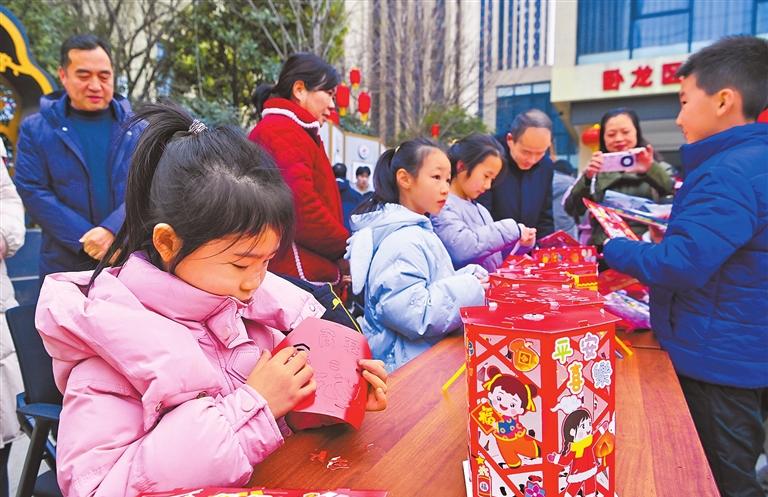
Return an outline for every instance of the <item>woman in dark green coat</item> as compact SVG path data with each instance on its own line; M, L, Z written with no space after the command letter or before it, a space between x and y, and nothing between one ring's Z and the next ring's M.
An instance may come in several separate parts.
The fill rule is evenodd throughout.
M673 181L661 165L655 160L652 146L644 140L637 115L633 110L626 108L619 108L607 112L602 118L600 124L600 150L593 154L586 169L576 182L564 202L564 209L572 216L580 217L587 211L582 199L587 198L599 203L603 201L607 190L649 199L655 201L673 193ZM636 155L637 172L601 172L604 160L604 153L625 151L642 146L646 150ZM600 248L607 237L602 228L595 219L591 217L592 235L590 242ZM647 226L639 223L629 222L631 229L640 236L647 230Z

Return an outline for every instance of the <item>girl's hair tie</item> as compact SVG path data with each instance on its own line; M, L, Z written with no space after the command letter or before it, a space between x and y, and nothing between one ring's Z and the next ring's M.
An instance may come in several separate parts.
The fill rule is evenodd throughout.
M195 135L199 134L208 129L206 125L198 119L194 119L190 126L188 130L188 132Z

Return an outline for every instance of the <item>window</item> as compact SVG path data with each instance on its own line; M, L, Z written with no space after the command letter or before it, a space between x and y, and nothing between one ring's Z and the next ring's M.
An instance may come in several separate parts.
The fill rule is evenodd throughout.
M702 0L580 0L578 11L578 32L577 47L579 64L652 57L677 53L690 53L726 35L743 34L768 34L768 0L732 0L724 1Z
M757 6L756 11L756 25L755 34L760 35L764 37L768 37L768 0L759 0Z
M498 87L496 103L496 134L503 134L509 129L514 118L520 113L533 108L539 109L547 113L553 123L553 140L557 154L561 157L569 157L576 154L576 145L560 117L559 113L550 102L550 82L546 82Z

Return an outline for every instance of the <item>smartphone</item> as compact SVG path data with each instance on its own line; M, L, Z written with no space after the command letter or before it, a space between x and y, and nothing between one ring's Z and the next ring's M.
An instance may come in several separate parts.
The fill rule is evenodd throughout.
M603 164L600 170L601 173L606 172L635 172L637 168L637 155L646 149L639 147L620 152L606 153L603 154Z

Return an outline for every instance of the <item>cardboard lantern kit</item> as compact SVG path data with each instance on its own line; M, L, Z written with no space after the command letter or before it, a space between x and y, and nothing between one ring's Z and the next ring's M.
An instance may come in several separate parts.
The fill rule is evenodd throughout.
M553 248L573 246L576 247L581 245L576 239L562 230L558 230L551 234L538 239L537 240L537 245L541 248Z
M468 428L470 472L474 497L554 497L582 495L586 497L614 495L615 391L614 325L617 319L597 306L561 306L556 309L537 303L500 304L493 302L486 307L462 308L465 333L469 412Z
M548 274L559 274L567 276L571 279L571 285L577 288L581 288L598 291L598 268L596 263L582 263L580 264L566 264L547 266L537 271L544 276Z
M560 307L576 307L589 306L599 308L604 306L604 299L595 291L566 287L523 284L515 284L510 286L496 287L491 288L486 292L486 297L489 302L495 302L499 304L533 304L538 303L543 304L543 309L556 309Z
M500 269L517 269L527 267L538 267L538 262L534 258L527 254L523 255L517 255L511 254L504 260Z
M491 289L500 288L517 287L524 285L555 287L560 288L573 286L573 280L568 275L560 274L556 272L546 273L540 271L530 270L526 268L518 270L506 269L489 274L489 286Z
M575 246L536 249L532 254L535 260L546 265L573 265L587 263L596 263L597 259L597 250L593 245L587 246Z
M371 353L365 337L360 333L337 323L315 318L308 318L303 321L274 349L273 354L288 345L307 352L309 357L308 361L313 369L317 387L315 394L296 406L285 418L291 427L298 430L342 423L347 423L359 430L364 418L368 384L361 374L358 359L371 359Z
M589 211L601 226L609 238L625 237L630 240L639 240L639 238L631 229L622 217L613 209L596 203L586 198L581 199Z

